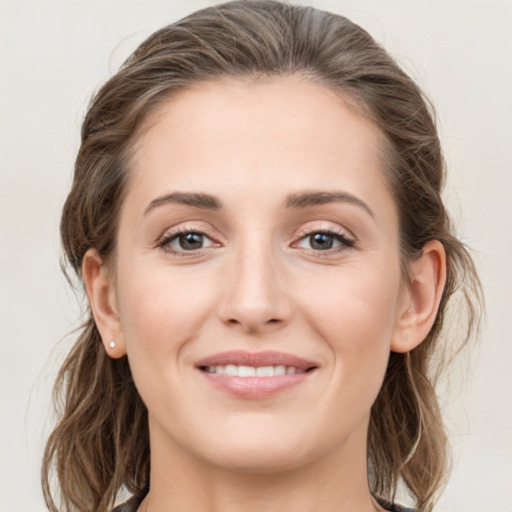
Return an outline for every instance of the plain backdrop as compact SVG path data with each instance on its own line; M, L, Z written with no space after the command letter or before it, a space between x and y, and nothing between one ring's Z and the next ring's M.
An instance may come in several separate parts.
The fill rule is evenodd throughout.
M52 421L49 411L50 389L59 364L73 337L66 334L79 323L80 302L68 288L59 268L58 216L69 184L81 119L92 92L114 71L142 39L161 26L212 2L205 0L0 0L0 423L0 512L38 512L44 510L39 484L39 470L42 447ZM391 52L426 92L436 106L450 175L445 195L463 239L474 249L487 297L488 315L478 347L464 357L441 393L455 453L453 476L436 510L440 512L512 511L512 338L509 323L512 318L512 165L512 4L511 0L317 0L310 4L346 15L364 27Z

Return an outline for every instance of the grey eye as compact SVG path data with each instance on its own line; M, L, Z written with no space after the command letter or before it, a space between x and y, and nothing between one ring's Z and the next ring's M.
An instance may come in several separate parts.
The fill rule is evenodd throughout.
M309 236L309 243L311 248L315 250L327 250L332 248L335 242L334 236L329 234L323 233L316 233Z
M201 233L197 232L189 232L180 234L174 237L168 244L174 251L191 251L198 250L203 248L212 246L213 242L205 235Z
M299 241L298 246L302 248L317 251L326 251L335 248L346 246L351 246L351 242L341 235L336 234L332 234L328 232L314 232L306 236L305 236Z

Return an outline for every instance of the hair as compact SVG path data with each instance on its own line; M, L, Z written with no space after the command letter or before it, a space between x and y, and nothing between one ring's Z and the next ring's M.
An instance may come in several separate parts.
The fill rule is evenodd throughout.
M240 0L201 10L154 33L135 50L118 72L103 85L91 101L83 123L72 188L64 205L61 222L61 237L67 261L80 280L82 260L87 250L94 247L105 261L114 258L118 220L129 177L128 166L130 153L144 120L172 95L194 84L234 77L253 80L298 74L338 92L379 128L387 144L383 167L399 213L400 246L405 276L408 262L420 256L427 241L440 240L447 254L447 279L436 320L426 339L408 354L391 353L383 385L372 408L368 436L368 456L371 491L376 496L393 502L398 485L404 485L418 507L430 512L445 478L447 466L447 440L434 387L434 376L444 364L436 355L447 347L454 350L466 344L478 330L483 300L474 264L464 245L455 237L441 194L446 173L432 107L416 85L366 31L344 17L309 7L295 6L271 0ZM147 411L136 390L126 357L114 360L106 355L89 307L75 344L60 370L54 390L59 420L48 440L43 460L42 479L45 501L50 511L102 512L111 508L122 490L138 496L148 490L150 465ZM457 290L457 314L465 314L467 328L445 335L448 301ZM59 484L59 493L53 493L51 482L55 475ZM56 496L60 495L61 508L57 508Z

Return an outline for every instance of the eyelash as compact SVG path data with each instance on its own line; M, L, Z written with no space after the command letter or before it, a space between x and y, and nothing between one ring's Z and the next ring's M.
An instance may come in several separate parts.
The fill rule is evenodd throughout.
M355 247L356 241L348 237L343 233L333 228L328 228L324 229L307 229L301 230L299 240L292 245L295 245L313 235L320 234L330 236L337 240L340 244L338 247L321 250L309 249L305 248L305 250L317 253L329 255L336 254ZM169 248L170 244L182 236L192 234L200 235L207 238L212 241L212 247L216 244L208 233L199 229L194 229L178 228L167 236L163 236L155 245L166 252L180 257L197 255L203 248L188 251L186 250L176 251Z

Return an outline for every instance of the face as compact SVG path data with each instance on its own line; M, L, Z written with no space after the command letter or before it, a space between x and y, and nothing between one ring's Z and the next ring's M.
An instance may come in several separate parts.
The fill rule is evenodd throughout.
M119 321L118 341L127 353L137 387L148 409L153 453L170 453L223 467L254 471L301 466L328 455L365 454L369 412L379 390L407 296L400 269L397 211L383 175L379 129L358 115L330 90L294 76L275 80L247 83L236 80L198 85L171 98L148 121L132 158L130 183L120 217L112 303Z

